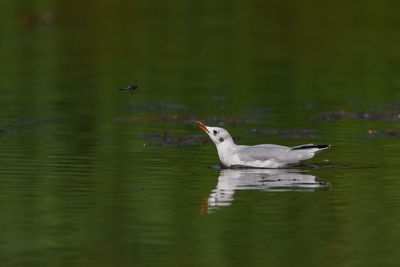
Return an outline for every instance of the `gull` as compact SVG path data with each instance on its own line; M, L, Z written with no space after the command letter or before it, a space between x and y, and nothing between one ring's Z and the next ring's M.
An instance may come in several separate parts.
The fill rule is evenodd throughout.
M220 160L223 166L228 168L235 167L266 168L284 168L300 164L301 162L309 159L319 152L330 148L330 145L322 145L306 144L293 147L289 147L272 144L263 144L251 146L241 145L236 145L228 131L219 127L214 127L206 126L203 122L196 121L197 126L201 128L210 138L215 143Z

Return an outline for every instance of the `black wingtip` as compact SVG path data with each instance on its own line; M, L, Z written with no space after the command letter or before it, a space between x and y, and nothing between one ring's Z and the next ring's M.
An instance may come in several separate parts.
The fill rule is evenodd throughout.
M322 149L327 149L331 147L331 145L305 145L301 146L294 147L290 150L296 150L309 149L313 148Z
M317 148L322 149L329 148L332 146L330 145L316 145Z

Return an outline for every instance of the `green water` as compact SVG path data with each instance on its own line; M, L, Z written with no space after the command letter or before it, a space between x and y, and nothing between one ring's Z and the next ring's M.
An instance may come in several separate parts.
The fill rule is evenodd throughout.
M397 266L400 259L400 198L398 121L400 112L400 22L398 16L399 3L391 1L337 1L330 3L318 1L119 1L1 1L0 6L0 94L0 261L3 266ZM332 144L332 149L318 155L299 170L291 170L301 177L314 180L315 186L307 188L263 183L245 172L219 170L216 149L193 123L194 119L228 129L240 144L274 143L291 146L307 143ZM136 81L140 88L133 94L118 91ZM218 203L212 197L220 193L226 197ZM275 179L276 175L263 173L259 176Z

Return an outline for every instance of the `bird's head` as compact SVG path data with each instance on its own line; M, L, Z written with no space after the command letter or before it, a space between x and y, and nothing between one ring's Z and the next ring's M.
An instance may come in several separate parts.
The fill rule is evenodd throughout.
M228 131L222 128L218 127L213 127L207 126L203 123L198 121L196 121L197 126L202 129L205 133L207 133L210 138L217 146L222 144L233 143L233 140L231 136Z

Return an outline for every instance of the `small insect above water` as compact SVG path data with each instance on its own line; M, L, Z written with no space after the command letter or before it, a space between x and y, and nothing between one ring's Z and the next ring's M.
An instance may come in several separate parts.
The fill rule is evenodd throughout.
M133 84L129 86L124 88L120 88L119 90L127 90L131 92L129 93L134 93L134 90L138 89L138 87L136 83Z

